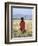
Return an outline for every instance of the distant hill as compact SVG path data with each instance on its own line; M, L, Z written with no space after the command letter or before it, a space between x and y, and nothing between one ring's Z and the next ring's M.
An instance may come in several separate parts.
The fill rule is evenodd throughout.
M25 17L23 18L27 20L32 20L32 15L28 15L16 14L18 15L13 15L12 19L15 19L13 20L18 19L19 19L20 21L21 17Z

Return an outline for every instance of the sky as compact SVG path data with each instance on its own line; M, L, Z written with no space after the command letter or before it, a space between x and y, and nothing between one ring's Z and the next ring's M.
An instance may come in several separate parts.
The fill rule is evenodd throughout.
M32 18L32 9L22 8L13 8L12 11L12 15L15 19L15 17L18 18L27 16L31 16Z

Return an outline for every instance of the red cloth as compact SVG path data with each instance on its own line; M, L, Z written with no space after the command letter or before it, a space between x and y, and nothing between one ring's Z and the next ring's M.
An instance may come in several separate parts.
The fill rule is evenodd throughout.
M25 22L23 20L20 24L20 30L25 30Z

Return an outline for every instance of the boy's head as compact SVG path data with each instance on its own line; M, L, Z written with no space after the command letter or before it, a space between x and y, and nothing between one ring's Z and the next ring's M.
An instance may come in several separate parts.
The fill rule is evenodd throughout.
M21 21L25 20L23 19L25 18L21 17Z

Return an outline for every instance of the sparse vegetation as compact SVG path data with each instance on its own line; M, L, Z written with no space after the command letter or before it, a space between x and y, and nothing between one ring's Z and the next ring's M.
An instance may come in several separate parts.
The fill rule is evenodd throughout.
M12 37L29 37L30 36L31 38L32 34L32 20L25 20L26 24L27 25L25 29L26 29L26 32L22 33L20 30L20 25L19 27L20 20L13 20L13 24L11 25L13 25L12 30Z

